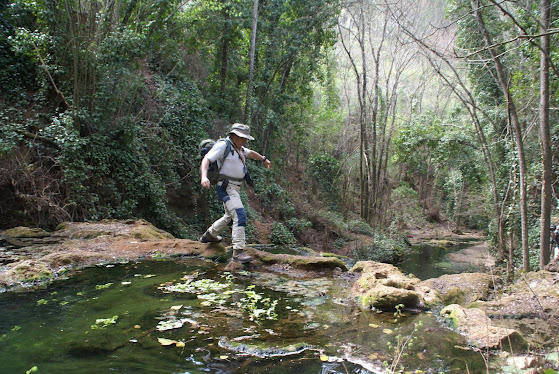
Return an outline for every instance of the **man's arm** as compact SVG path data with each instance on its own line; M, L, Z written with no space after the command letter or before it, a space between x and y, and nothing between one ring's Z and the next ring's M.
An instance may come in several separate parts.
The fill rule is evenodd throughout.
M264 162L264 164L266 168L270 168L271 167L271 163L269 159L255 151L251 151L248 155L248 157L254 160Z
M201 181L201 186L208 189L210 188L210 182L207 176L208 168L209 170L210 160L206 157L204 157L201 163L200 169Z

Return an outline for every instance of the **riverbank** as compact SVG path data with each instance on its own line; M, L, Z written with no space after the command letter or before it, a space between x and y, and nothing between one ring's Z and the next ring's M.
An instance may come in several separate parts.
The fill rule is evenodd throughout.
M437 312L444 307L443 316L457 332L465 336L470 349L477 351L488 349L507 349L505 342L510 337L518 338L519 346L530 347L530 351L522 350L541 360L532 361L531 367L556 364L545 357L558 346L556 337L559 333L558 295L559 273L547 271L519 274L515 282L506 284L494 271L446 275L424 281L402 274L397 268L370 261L361 264L348 272L342 259L331 254L321 254L308 249L308 256L272 254L252 248L248 250L256 260L249 267L256 274L266 275L283 282L282 277L289 279L315 279L320 277L344 281L348 290L338 302L348 306L357 300L363 315L372 315L371 311L386 310L391 313L400 303L414 310L429 310ZM94 265L146 259L166 259L193 257L206 259L217 266L219 272L227 273L225 266L229 259L230 251L221 245L210 245L176 238L143 220L107 221L85 223L65 223L52 232L29 228L16 228L1 232L0 257L0 285L6 290L14 287L45 284L77 269ZM451 248L459 242L472 243L461 250L447 253L451 261L459 261L492 267L487 245L479 233L467 233L457 234L439 229L411 231L410 241L417 245L421 243ZM539 354L533 355L535 347Z

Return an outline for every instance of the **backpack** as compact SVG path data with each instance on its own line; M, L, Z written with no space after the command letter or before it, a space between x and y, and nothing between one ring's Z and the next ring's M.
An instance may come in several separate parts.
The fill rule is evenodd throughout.
M222 157L219 159L223 160L231 150L232 145L230 141L224 138L218 139L220 140L206 139L202 140L199 145L200 157L200 162L210 150L217 142L222 141L226 141L226 147ZM208 178L211 184L215 184L218 182L220 169L217 161L211 162L208 169Z

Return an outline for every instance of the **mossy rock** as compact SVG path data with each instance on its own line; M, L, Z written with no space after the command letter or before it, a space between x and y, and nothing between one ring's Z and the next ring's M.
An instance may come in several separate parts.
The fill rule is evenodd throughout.
M460 274L449 274L436 278L430 279L420 282L418 286L423 286L435 290L441 303L446 305L451 304L459 304L468 305L477 301L487 299L493 285L493 280L490 274L480 273L462 273Z
M347 267L344 262L337 258L333 257L307 256L302 256L282 254L274 254L267 252L258 250L251 248L247 248L246 251L257 260L267 264L287 264L296 268L308 270L312 270L331 269L338 268L344 271L347 271Z
M446 239L433 239L426 242L426 244L437 247L448 248L455 246L457 243L454 241Z
M391 311L395 310L396 306L401 304L407 307L414 307L418 306L420 302L420 298L418 293L412 290L406 290L406 289L390 287L382 285L379 285L359 296L360 306L363 310L376 309L386 311Z
M419 279L412 277L407 277L398 269L392 265L388 264L371 261L360 261L354 265L350 271L355 272L362 272L361 276L354 284L352 291L353 295L359 300L360 307L365 310L372 309L378 309L388 311L394 311L397 305L402 304L407 307L414 307L421 306L425 303L422 296L425 291L420 292L416 289Z
M173 235L163 230L159 229L146 221L140 220L135 222L133 227L130 231L129 235L134 238L141 240L166 239L174 239Z
M222 348L241 354L246 354L262 358L293 355L298 354L313 347L302 342L292 344L284 346L271 346L264 343L256 344L249 344L232 341L223 336L219 341L218 345Z
M53 272L42 262L31 260L25 260L12 267L7 270L0 273L0 284L11 285L17 282L30 282L40 280L45 280L53 277Z
M467 338L469 343L481 349L500 349L509 351L517 351L526 347L527 343L517 330L496 326L492 322L482 309L474 308L465 308L457 304L451 304L441 310L440 315L448 321L450 325Z
M50 235L50 233L40 228L33 228L20 226L16 227L2 231L1 235L6 238L42 238L46 237Z

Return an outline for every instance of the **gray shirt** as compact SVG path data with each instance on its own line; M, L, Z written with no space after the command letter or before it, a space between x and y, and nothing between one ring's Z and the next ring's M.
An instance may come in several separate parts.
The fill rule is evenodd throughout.
M239 155L231 143L231 150L223 160L222 158L227 146L225 141L217 141L215 144L205 156L212 162L217 161L220 169L220 174L231 178L242 179L245 177L246 169ZM253 151L243 146L241 150L243 152L246 160Z

